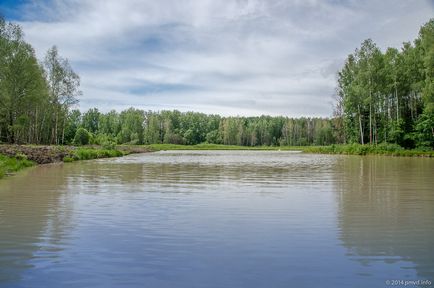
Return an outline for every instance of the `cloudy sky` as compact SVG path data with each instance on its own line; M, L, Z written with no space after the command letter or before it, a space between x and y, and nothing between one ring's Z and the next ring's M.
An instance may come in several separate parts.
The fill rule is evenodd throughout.
M121 110L132 106L148 110L167 110L196 111L226 115L248 115L331 116L337 71L346 57L366 38L371 38L383 49L388 46L399 47L402 42L413 40L417 35L420 26L434 16L434 1L416 0L353 1L335 0L212 0L188 0L182 1L156 0L0 0L0 11L6 19L17 22L23 27L26 40L33 45L39 58L54 44L58 46L61 55L69 59L75 71L80 75L83 94L80 99L80 110L96 107L103 111L114 109Z

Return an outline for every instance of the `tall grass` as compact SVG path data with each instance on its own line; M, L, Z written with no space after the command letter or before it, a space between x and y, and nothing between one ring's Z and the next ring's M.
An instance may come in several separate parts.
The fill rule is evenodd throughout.
M29 167L35 165L35 163L26 159L26 158L21 155L17 155L17 157L10 157L0 154L0 178L4 177L6 175L11 173L16 172L24 168Z
M302 150L301 147L289 146L242 146L233 145L213 144L205 144L189 145L167 144L152 144L144 146L154 151L167 150Z
M146 147L154 151L167 150L264 150L268 151L279 150L285 151L296 150L308 153L333 154L362 155L374 154L379 155L402 156L427 157L434 157L434 150L425 150L419 149L407 150L395 144L385 143L375 145L348 144L344 145L316 146L256 146L252 147L246 146L211 144L184 145L170 144L156 144L146 145Z
M367 145L355 144L339 145L321 146L317 146L305 147L304 152L310 153L333 154L361 155L382 155L399 156L422 157L434 157L434 150L427 150L417 149L407 150L398 145L394 144L386 143L382 143L377 145Z
M111 149L102 149L86 147L82 147L75 149L70 156L66 156L63 160L65 162L70 162L78 160L86 160L102 158L117 157L123 156L124 155L128 153L124 152L123 152L119 150Z

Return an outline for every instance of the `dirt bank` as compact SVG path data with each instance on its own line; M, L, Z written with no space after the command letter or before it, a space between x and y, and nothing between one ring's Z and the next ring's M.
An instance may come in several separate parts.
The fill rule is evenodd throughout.
M69 146L38 146L16 145L0 145L0 153L10 157L16 157L21 155L25 155L27 159L35 162L39 164L44 164L56 162L61 162L65 156L71 155L75 147Z
M79 147L71 146L58 146L26 145L14 145L2 144L0 147L0 153L10 157L22 157L24 154L27 159L35 162L38 164L44 164L58 162L62 162L66 156L73 157L75 150L80 149L103 149L99 146L83 146ZM144 147L138 146L123 146L121 145L116 147L116 150L122 151L125 154L150 152L150 149Z

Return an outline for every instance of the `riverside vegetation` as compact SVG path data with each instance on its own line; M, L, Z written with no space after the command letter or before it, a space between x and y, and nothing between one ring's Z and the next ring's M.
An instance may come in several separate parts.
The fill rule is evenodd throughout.
M434 157L434 151L431 149L405 149L398 145L387 143L383 143L376 145L371 145L367 144L363 145L354 143L352 144L335 144L324 146L252 146L254 147L233 145L211 144L183 145L175 144L158 144L144 145L151 151L178 150L250 150L273 151L299 151L307 153L334 154L361 155L384 155L399 156L422 157Z
M83 146L79 147L63 145L64 146L53 145L49 146L35 145L0 145L0 178L18 171L24 168L36 165L37 164L44 164L60 162L71 162L75 161L124 156L133 153L140 153L152 151L148 148L144 147L134 147L123 145L114 147L92 146Z
M56 145L100 145L100 148L77 148L73 154L65 155L61 160L68 161L121 155L126 153L113 148L117 145L146 145L150 149L264 149L299 150L316 153L373 154L387 154L405 156L432 156L434 145L434 18L422 26L414 43L406 42L401 49L391 48L381 51L372 40L368 39L352 54L348 56L343 67L338 73L336 106L332 118L298 118L262 116L258 117L225 117L194 112L166 111L148 111L132 108L119 112L113 110L104 114L95 108L82 112L75 108L81 94L79 77L72 68L68 60L60 56L56 45L49 49L41 61L37 60L32 46L24 41L23 32L20 26L6 21L0 17L0 142L9 144ZM15 151L14 160L2 155L2 168L9 162L5 174L30 164L21 158L20 151ZM185 145L196 145L189 148Z

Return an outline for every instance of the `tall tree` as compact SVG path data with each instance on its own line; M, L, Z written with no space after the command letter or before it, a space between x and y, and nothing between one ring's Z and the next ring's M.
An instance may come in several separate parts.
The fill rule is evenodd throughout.
M40 139L39 115L47 97L46 90L46 85L41 68L37 62L33 48L23 40L23 34L21 29L17 24L7 23L0 17L0 137L12 143L38 143Z
M49 92L54 114L54 124L52 129L51 142L57 144L64 143L64 135L67 111L73 105L78 103L78 96L82 95L79 89L80 83L80 78L73 70L67 59L60 56L57 47L54 46L48 50L43 63L46 72L48 85L49 85ZM61 133L59 137L59 129Z

